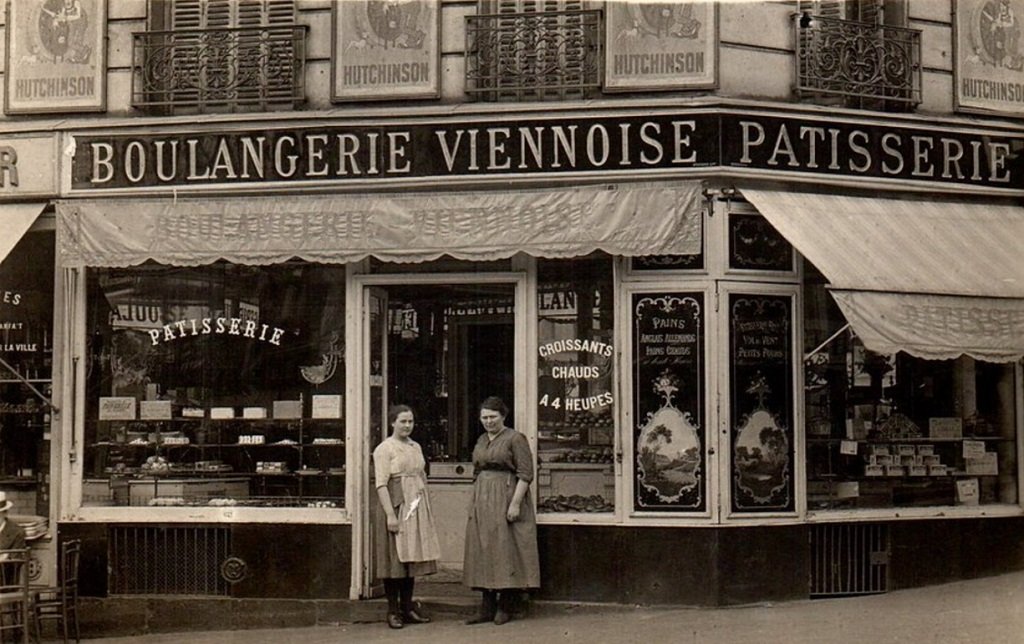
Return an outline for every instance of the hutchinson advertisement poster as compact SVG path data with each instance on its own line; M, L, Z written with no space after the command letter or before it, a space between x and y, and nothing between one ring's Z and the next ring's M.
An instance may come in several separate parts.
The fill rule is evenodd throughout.
M716 62L717 21L715 3L709 0L682 2L606 2L606 73L605 90L612 91L689 89L714 87L717 83Z
M408 98L431 98L439 96L439 0L348 0L333 5L334 11L332 83L332 101Z
M1024 0L957 0L955 14L957 55L956 60L956 95L958 109L998 112L1018 117L1024 110L1024 41L1022 37L1024 14Z
M5 113L80 112L105 110L105 42L106 0L18 0L8 3Z

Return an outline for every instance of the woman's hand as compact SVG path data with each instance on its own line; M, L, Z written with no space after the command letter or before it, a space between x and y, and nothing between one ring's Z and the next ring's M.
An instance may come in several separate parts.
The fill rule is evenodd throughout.
M516 483L516 487L514 491L507 510L506 517L509 522L515 522L520 518L522 505L528 489L528 483L522 479L518 479Z
M388 516L387 519L387 530L392 533L397 533L399 530L399 519L395 516Z

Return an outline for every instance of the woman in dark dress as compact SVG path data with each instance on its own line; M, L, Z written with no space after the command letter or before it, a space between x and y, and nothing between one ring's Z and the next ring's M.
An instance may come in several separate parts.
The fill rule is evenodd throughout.
M475 479L466 532L463 584L483 592L480 613L466 622L472 624L491 621L500 625L509 621L511 603L524 589L539 588L540 580L535 515L528 488L534 477L533 457L526 437L503 423L509 409L499 397L489 397L480 406L480 420L486 432L478 439L473 452Z

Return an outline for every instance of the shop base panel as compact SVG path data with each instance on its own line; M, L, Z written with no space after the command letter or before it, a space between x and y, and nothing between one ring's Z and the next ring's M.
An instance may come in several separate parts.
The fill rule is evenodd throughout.
M212 597L310 599L341 599L348 598L351 572L351 525L306 525L244 524L231 525L153 524L121 525L65 523L59 526L61 539L79 538L83 541L80 590L82 596L99 597L133 595L208 595ZM195 533L205 531L227 532L226 556L210 556L184 571L149 565L149 559L164 558L169 565L193 564L202 550L182 550L179 556L167 556L167 548L181 547ZM200 584L205 593L191 592L191 585L179 587L179 577L185 584L193 584L197 575L215 579L217 584Z
M538 596L545 599L704 606L725 605L804 598L807 594L808 539L805 526L761 528L664 528L553 526L539 527L539 536L543 587Z
M1024 569L1024 517L892 522L890 528L892 544L891 589L910 588L994 575L1010 571Z
M543 587L535 596L540 611L548 602L573 601L655 605L720 606L804 599L809 595L810 526L694 528L541 525L538 529ZM348 601L350 574L351 526L242 524L231 526L232 553L246 562L245 576L230 586L230 596L119 595L110 593L107 573L110 524L60 524L58 539L83 539L81 576L83 633L87 637L221 628L233 629L286 627L379 620L383 610L381 601ZM884 522L891 542L889 590L907 588L1024 570L1024 517ZM434 611L470 612L476 602L435 596Z

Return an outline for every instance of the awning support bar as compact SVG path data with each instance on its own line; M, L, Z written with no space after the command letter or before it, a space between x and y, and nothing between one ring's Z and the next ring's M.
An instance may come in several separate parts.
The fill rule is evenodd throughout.
M20 381L24 384L43 401L45 405L58 414L60 410L44 394L27 379L20 374L16 369L1 357L0 358L0 364L5 367Z
M804 356L804 363L827 346L841 334L850 328L850 324L848 322L827 339L810 352Z

